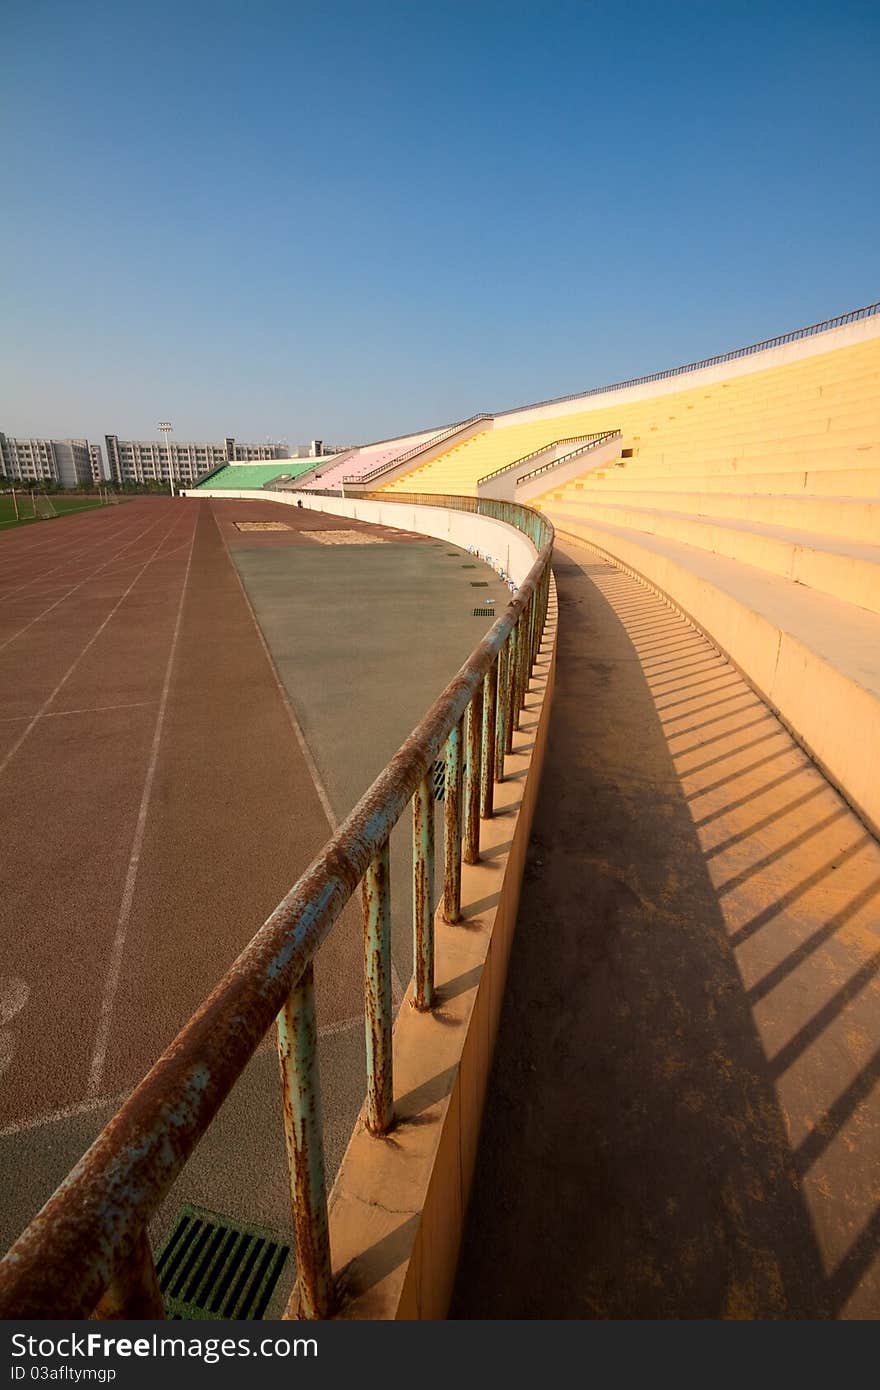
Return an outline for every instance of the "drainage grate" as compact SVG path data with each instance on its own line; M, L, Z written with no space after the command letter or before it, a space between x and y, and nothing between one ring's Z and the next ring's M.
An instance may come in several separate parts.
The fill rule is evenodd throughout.
M472 570L477 568L477 564L463 564L461 567L468 570Z
M434 795L436 800L440 801L444 800L446 785L446 775L445 760L441 758L436 760L433 771Z
M168 1318L184 1320L221 1319L262 1319L291 1249L268 1232L185 1203L176 1226L157 1263L157 1271Z
M470 581L471 587L489 587L488 581Z
M495 609L487 607L477 607L473 609L473 616L484 617L495 616Z
M456 551L457 552L447 552L447 557L458 558L460 552Z

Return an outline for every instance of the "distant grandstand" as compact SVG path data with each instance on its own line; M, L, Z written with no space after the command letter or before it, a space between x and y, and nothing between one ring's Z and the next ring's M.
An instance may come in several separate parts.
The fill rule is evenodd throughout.
M292 481L313 468L313 460L301 461L286 459L267 464L257 463L228 464L222 467L202 480L194 487L213 490L233 490L245 488L260 488L271 482L283 483Z

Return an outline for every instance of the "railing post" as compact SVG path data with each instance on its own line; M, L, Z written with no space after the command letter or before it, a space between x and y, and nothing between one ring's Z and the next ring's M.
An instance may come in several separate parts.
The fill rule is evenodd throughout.
M461 832L462 825L461 805L463 721L459 720L453 727L448 735L446 747L446 781L444 835L444 878L443 917L446 922L454 924L461 920Z
M480 814L486 820L494 815L494 774L496 727L497 683L497 673L498 659L484 676L483 689L482 751L481 763Z
M494 778L499 783L504 780L504 760L506 740L507 710L507 686L508 644L506 640L500 648L496 664L497 676L496 731Z
M95 1317L104 1320L132 1320L165 1319L164 1303L158 1280L147 1230L142 1228L129 1254L119 1267L95 1309Z
M529 616L528 620L529 640L528 648L529 654L529 680L533 669L536 656L536 640L539 593L537 585L529 603Z
M414 983L413 1002L418 1010L430 1010L433 1000L434 964L434 883L435 861L434 812L434 784L430 768L413 796L413 942L414 958L413 965Z
M386 1134L393 1120L392 1017L389 846L387 840L367 869L362 884L364 939L366 1049L367 1053L367 1127L372 1134Z
M285 1132L288 1157L297 1266L297 1316L312 1319L329 1317L333 1300L317 1049L317 1033L313 966L310 961L277 1018L278 1045Z
M481 758L483 711L483 682L477 686L468 708L466 719L467 741L467 771L465 791L464 859L467 864L479 863L480 841Z
M508 637L505 667L505 726L504 749L506 754L512 753L512 739L517 717L516 702L516 676L518 657L518 628L515 624Z
M516 731L520 729L523 709L526 684L526 637L525 610L520 615L516 626L517 656L515 671L515 716L513 727Z

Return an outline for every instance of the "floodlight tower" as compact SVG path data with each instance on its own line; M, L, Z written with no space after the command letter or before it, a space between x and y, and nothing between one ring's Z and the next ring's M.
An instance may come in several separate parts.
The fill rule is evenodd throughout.
M158 427L164 438L168 455L169 483L170 494L173 499L174 494L174 490L170 433L174 430L171 422L164 421L159 423Z

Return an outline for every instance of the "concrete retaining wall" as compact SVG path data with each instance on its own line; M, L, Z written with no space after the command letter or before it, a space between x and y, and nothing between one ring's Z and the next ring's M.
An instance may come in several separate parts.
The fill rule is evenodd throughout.
M537 552L532 542L514 527L492 518L473 513L431 506L416 506L393 501L393 493L387 502L368 501L363 499L317 497L310 493L284 492L263 489L243 491L200 489L182 494L191 497L211 497L219 500L238 499L295 505L300 499L305 509L416 532L449 542L463 549L473 546L484 556L491 556L518 586L522 583L534 563Z

